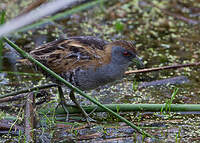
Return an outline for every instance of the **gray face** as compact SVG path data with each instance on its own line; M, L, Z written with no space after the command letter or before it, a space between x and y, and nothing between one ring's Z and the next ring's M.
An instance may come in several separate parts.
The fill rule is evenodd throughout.
M138 58L136 54L123 48L124 47L117 46L116 47L112 47L112 53L111 62L108 64L103 65L97 68L91 68L87 70L78 70L76 74L78 78L79 88L85 90L93 89L106 84L122 78L125 72L130 64L134 63L137 65L137 61L141 63L140 59Z
M117 47L112 47L112 56L111 60L112 60L111 62L121 65L125 64L129 64L127 65L131 64L133 59L136 58L136 54L128 50L127 50L120 46L115 46Z

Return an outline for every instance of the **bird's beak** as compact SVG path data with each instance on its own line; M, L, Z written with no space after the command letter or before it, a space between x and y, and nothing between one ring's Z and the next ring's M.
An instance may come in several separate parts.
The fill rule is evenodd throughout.
M137 68L140 68L138 69L143 68L144 68L144 65L142 61L142 58L141 58L136 55L135 59L134 57L132 61L134 62L132 63L135 63Z

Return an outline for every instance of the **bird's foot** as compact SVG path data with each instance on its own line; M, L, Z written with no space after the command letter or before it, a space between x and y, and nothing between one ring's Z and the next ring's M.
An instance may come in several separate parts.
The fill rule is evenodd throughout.
M66 116L65 120L68 121L69 121L69 112L67 108L68 105L65 103L66 102L61 100L58 105L57 105L55 110L57 110L57 108L61 105L65 112L66 112Z
M83 108L81 107L83 109L79 109L81 110L83 115L84 115L84 118L82 118L82 121L88 121L86 122L90 125L91 122L95 122L97 121L90 117L90 116L93 112L94 114L94 111L98 108L96 107L97 108L93 109L88 115ZM83 110L84 110L84 111L83 112Z
M91 125L91 122L95 122L97 121L92 118L87 114L87 116L83 115L85 116L80 120L85 121L89 124L87 125Z

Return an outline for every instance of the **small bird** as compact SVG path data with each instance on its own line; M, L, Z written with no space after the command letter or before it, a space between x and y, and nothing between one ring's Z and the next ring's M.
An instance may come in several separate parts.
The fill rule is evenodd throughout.
M80 36L78 37L70 37L66 39L62 39L47 43L36 48L30 52L30 55L37 60L69 82L80 89L84 91L94 89L98 87L122 78L124 73L131 64L135 64L138 68L143 66L141 59L137 56L135 47L133 42L120 40L109 42L100 39L95 37L89 36ZM86 117L86 118L90 118L87 114L79 104L76 99L74 95L74 91L70 91L70 97L72 100ZM60 85L62 85L60 82L51 76L46 72L39 68L42 72L42 73L48 77L54 82Z

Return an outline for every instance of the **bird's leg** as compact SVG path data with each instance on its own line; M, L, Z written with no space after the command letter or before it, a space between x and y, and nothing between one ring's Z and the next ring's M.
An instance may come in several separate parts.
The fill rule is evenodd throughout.
M58 86L59 97L60 103L58 104L62 104L61 105L65 111L67 115L66 117L66 121L68 121L69 111L67 109L67 105L65 101L65 99L62 88L61 86ZM55 108L57 109L57 108L59 105Z
M90 124L90 121L95 121L95 120L89 117L89 116L86 112L80 105L75 97L73 89L71 92L70 90L70 98L76 105L81 111L81 112L85 117L88 124Z

